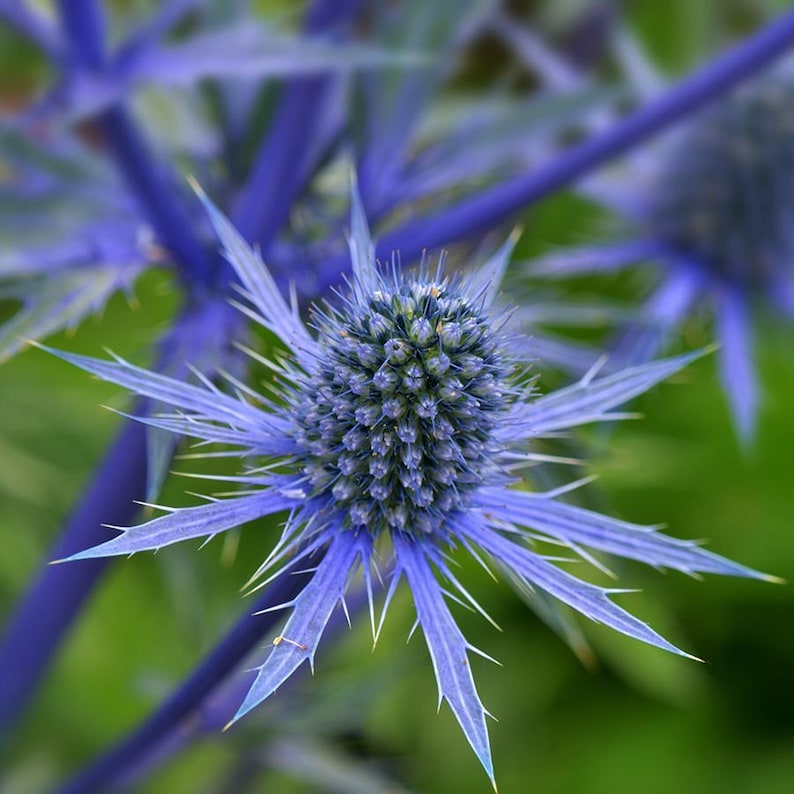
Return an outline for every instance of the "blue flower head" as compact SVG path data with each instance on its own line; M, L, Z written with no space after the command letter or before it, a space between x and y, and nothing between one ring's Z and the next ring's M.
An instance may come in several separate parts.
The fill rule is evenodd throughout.
M794 83L784 70L748 82L674 131L658 146L634 153L624 168L588 178L581 186L584 193L629 220L629 239L617 243L588 246L556 253L532 266L532 272L556 278L591 272L613 272L641 263L658 262L663 265L655 273L656 286L642 308L641 323L624 332L614 357L626 366L654 357L689 317L703 308L714 316L722 380L739 435L744 442L753 437L759 400L757 379L753 359L753 305L789 320L794 319L794 186L794 104ZM639 72L651 71L646 63Z
M534 493L517 484L520 469L532 461L532 438L612 416L611 410L687 364L691 355L637 367L605 377L589 379L545 396L535 396L526 372L511 356L511 338L493 301L511 248L509 243L481 269L468 276L450 277L423 267L415 276L377 268L361 206L354 200L350 246L353 268L350 284L335 305L316 309L310 330L282 295L259 257L210 203L206 207L244 290L243 312L280 337L292 353L290 361L269 364L279 370L283 393L272 400L234 380L236 395L226 394L207 379L194 386L121 361L110 362L64 353L58 355L90 372L173 407L175 412L141 419L157 427L236 447L249 466L236 480L245 487L240 495L168 512L144 524L124 529L117 538L76 555L76 559L131 553L197 537L211 536L265 515L286 512L283 533L256 575L270 574L288 561L305 559L314 576L293 602L277 606L291 612L237 713L236 720L272 694L306 660L312 665L323 631L352 578L360 570L367 591L375 637L400 579L407 580L433 663L441 700L447 701L490 779L494 779L484 708L476 690L467 656L477 650L466 641L447 605L447 589L478 609L476 601L454 574L448 558L450 550L463 547L481 561L494 560L524 586L540 591L627 635L675 653L684 653L610 599L614 592L573 577L533 547L535 538L564 545L589 560L589 550L620 555L661 567L746 576L761 575L682 540L561 502L558 493ZM386 564L392 571L380 620L375 617L374 586Z
M636 343L625 339L625 349L646 356L655 354L657 348L695 308L706 302L715 315L722 379L740 435L746 442L754 432L758 402L757 377L753 362L753 332L751 308L756 304L790 319L794 316L794 235L791 224L794 217L794 147L790 136L794 127L794 88L789 77L773 75L748 83L692 121L673 137L651 168L650 190L646 196L636 196L635 206L641 208L637 218L645 255L663 260L668 267L646 307L651 329L638 335Z
M792 274L794 194L794 85L782 77L769 77L747 85L688 125L672 146L655 181L649 225L654 234L680 251L695 255L704 270L739 286L773 295L779 282Z

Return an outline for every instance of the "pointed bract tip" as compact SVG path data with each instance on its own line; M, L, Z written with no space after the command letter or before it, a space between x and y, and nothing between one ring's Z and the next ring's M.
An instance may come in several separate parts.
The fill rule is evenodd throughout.
M682 359L685 355L688 359L688 363L712 354L716 352L721 348L721 344L718 342L711 342L696 350L681 355Z
M598 673L600 669L600 662L597 655L590 646L585 643L570 646L575 657L587 672L593 674Z
M206 193L197 185L197 190L196 194L200 201L208 217L215 232L223 241L223 237L218 225L227 220Z
M213 225L217 229L216 222L218 217L221 213L198 182L192 175L188 175L186 178L190 186L202 204Z
M490 782L494 792L498 793L498 789L495 777L495 774L492 760L489 753L486 757L481 757L479 753L474 753L481 764Z
M757 578L768 583L779 585L787 585L788 581L784 578L769 574L759 573L756 578Z
M743 385L738 382L726 382L723 375L723 380L730 414L736 433L739 451L744 460L750 461L757 456L759 398L756 390L758 385L753 380ZM744 389L749 388L749 393Z
M192 174L186 175L186 180L193 191L203 200L207 198L206 194L201 186L196 179Z
M100 546L95 546L75 553L68 556L51 561L47 564L54 565L65 563L69 563L82 560L91 559L95 559L104 555L93 553Z
M664 646L657 644L654 646L662 649L670 651L676 655L684 658L688 660L700 663L705 664L706 660L681 649L671 643L665 642L668 643Z
M780 577L760 571L714 554L709 555L723 563L722 569L704 569L700 571L686 571L691 575L698 573L709 573L742 577L774 584L787 584L786 580Z

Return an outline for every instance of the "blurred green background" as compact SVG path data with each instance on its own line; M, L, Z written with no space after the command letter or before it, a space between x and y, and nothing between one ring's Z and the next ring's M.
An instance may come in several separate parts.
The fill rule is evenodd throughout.
M794 786L794 593L790 586L710 577L704 582L621 564L621 586L642 588L619 600L705 664L674 658L592 625L582 625L596 656L585 665L508 589L463 560L463 578L503 630L499 633L479 617L454 609L467 636L503 665L474 660L480 694L497 719L490 727L501 794L627 794L639 792L788 794ZM446 707L437 716L435 683L421 635L404 643L414 620L410 598L401 593L374 654L365 615L319 652L316 676L300 676L288 700L277 697L232 733L206 737L156 770L136 790L148 792L279 792L353 791L345 762L359 762L362 791L485 792L489 784ZM16 738L0 789L11 794L45 791L146 716L247 607L237 591L272 544L277 527L263 522L198 551L196 543L116 562L68 642ZM672 535L708 539L710 549L793 582L794 578L794 360L791 331L768 320L759 329L759 362L765 389L757 444L745 451L738 446L716 378L714 357L707 358L637 402L645 418L623 423L609 434L587 431L598 508L640 523L666 523ZM124 395L37 351L28 351L3 367L0 376L0 616L32 575L119 421L99 404L124 408ZM633 29L667 74L680 74L788 3L644 1L625 8ZM137 285L135 306L120 298L75 334L52 339L52 345L99 356L104 346L139 363L176 306L168 276L152 272ZM562 195L527 213L522 255L593 237L604 226L590 207ZM3 35L0 44L0 88L7 103L37 77L32 55ZM191 483L174 477L161 502L183 504ZM564 4L536 4L535 13L552 17ZM606 280L598 288L625 293L627 285ZM400 783L375 790L375 780L386 776ZM345 782L329 788L337 772ZM693 328L693 343L706 340Z

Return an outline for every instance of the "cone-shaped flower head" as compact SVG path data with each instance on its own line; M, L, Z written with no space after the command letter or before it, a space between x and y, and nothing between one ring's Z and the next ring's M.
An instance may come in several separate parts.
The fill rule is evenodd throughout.
M745 286L764 287L780 268L794 270L794 229L794 84L778 77L758 81L738 91L691 123L672 148L659 172L650 220L656 236L695 256L704 266Z
M721 377L741 440L748 443L754 435L759 403L759 391L753 351L754 326L752 308L759 305L765 312L791 320L794 316L794 82L789 72L781 72L751 81L689 120L658 145L636 153L622 168L592 176L582 188L586 194L627 218L629 239L554 252L531 266L532 273L558 279L578 274L614 272L655 261L663 265L653 273L656 286L642 308L639 322L624 329L613 358L625 367L652 359L676 334L690 316L713 314Z
M510 243L472 276L451 278L422 269L414 276L378 271L362 210L354 198L351 238L352 281L335 306L315 310L312 333L281 295L266 267L219 212L206 203L216 229L246 294L242 311L279 336L292 352L292 361L268 364L280 371L284 394L273 401L235 380L236 396L224 393L208 381L192 386L120 361L108 362L70 354L59 355L93 373L174 407L175 413L142 419L150 424L208 441L232 445L250 468L234 479L246 487L241 495L190 508L172 509L143 525L127 528L114 540L74 556L84 558L155 549L181 540L213 535L264 515L286 512L285 528L257 575L272 571L287 560L306 559L314 577L288 607L292 611L238 712L238 718L272 694L305 660L312 664L323 631L352 576L360 569L369 595L373 628L376 633L400 579L407 580L434 666L441 700L446 699L489 777L493 777L486 722L467 657L474 648L464 639L447 605L442 580L465 601L480 609L450 568L447 551L459 546L510 571L515 580L627 635L676 653L682 652L610 599L611 592L565 573L530 545L536 537L566 546L590 560L589 549L683 570L754 576L755 572L682 541L558 501L558 493L536 493L516 486L517 467L533 462L532 438L612 416L611 410L683 367L693 356L665 360L601 378L592 378L539 398L507 349L521 349L503 329L506 321L493 304ZM373 570L388 559L391 575L380 621L375 621Z
M328 312L317 321L322 355L318 367L303 381L295 418L305 471L315 496L330 495L344 527L376 534L388 529L432 533L445 526L448 515L460 509L470 491L493 475L495 469L493 432L496 421L505 415L509 405L508 364L483 308L483 295L467 296L461 284L420 274L415 278L376 278L376 290L347 302L341 310Z

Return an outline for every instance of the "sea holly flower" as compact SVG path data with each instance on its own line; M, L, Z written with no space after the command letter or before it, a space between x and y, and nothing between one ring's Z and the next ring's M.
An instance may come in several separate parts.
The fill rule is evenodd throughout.
M184 306L158 343L154 368L170 377L191 379L186 360L199 372L238 371L242 316L226 304L233 273L208 246L206 219L178 173L180 168L204 175L212 194L225 206L245 238L263 248L282 288L288 275L297 281L301 300L324 290L328 242L341 251L340 199L314 211L329 192L315 190L315 182L348 168L354 115L369 129L368 115L403 119L399 127L374 124L355 149L356 160L370 162L369 150L390 152L412 185L402 192L397 177L378 190L387 205L368 208L373 215L437 195L464 166L469 174L491 170L492 159L462 152L460 139L450 147L423 145L422 163L416 163L414 132L441 80L434 76L453 48L460 19L451 0L444 7L416 2L392 12L411 35L387 39L356 24L363 9L358 1L316 0L306 5L301 36L278 33L246 5L172 0L153 9L145 20L130 26L132 12L93 0L69 0L44 16L32 4L0 2L0 17L37 46L52 66L41 96L0 123L0 236L0 301L15 313L0 325L0 363L15 354L30 340L39 340L60 329L77 327L89 313L101 310L114 291L131 290L138 276L154 266L170 269ZM105 560L69 569L43 566L8 613L0 634L0 720L8 729L22 713L67 630L105 569ZM137 499L156 499L178 440L177 435L142 425L122 429L46 558L64 556L109 537L104 523L125 524L135 521ZM351 107L353 72L363 69L378 101ZM538 124L535 115L512 133L531 139ZM394 73L387 81L398 92L380 91L380 69ZM504 153L488 134L483 149ZM159 411L156 400L136 408ZM422 73L420 94L412 72Z
M588 560L592 551L619 555L660 567L754 577L762 575L685 541L562 502L559 492L539 493L520 488L520 469L533 461L532 438L615 416L613 409L686 365L697 353L657 362L605 377L593 377L542 397L536 395L527 371L511 355L505 315L493 307L507 256L502 252L469 276L451 276L425 266L414 274L378 268L361 206L354 197L350 246L352 279L336 303L316 308L309 327L282 296L261 259L207 200L207 207L227 257L244 288L243 312L282 340L292 355L288 361L269 362L282 386L279 394L271 398L232 378L233 396L206 380L194 386L119 360L107 361L61 352L60 357L98 376L173 407L174 412L141 418L147 424L238 449L247 469L230 479L244 486L240 495L186 508L164 508L166 515L121 531L118 538L71 556L70 560L128 554L198 537L209 537L265 515L286 513L285 528L254 578L270 576L288 562L313 569L312 577L295 598L279 606L291 612L236 714L235 721L266 699L307 660L312 666L323 631L353 577L360 571L366 586L375 637L401 578L408 583L432 660L441 700L447 701L490 779L494 777L485 716L468 661L469 653L483 653L466 642L447 604L447 592L483 611L452 570L449 552L462 547L484 564L492 559L518 580L631 637L677 654L688 655L610 599L619 590L600 588L566 572L532 545L537 539L562 545ZM374 590L387 559L391 574L380 619L375 617Z
M738 433L744 442L753 438L757 416L759 392L753 357L753 307L790 321L794 316L794 239L790 227L794 202L792 183L794 149L791 143L794 90L789 68L783 67L745 84L677 129L649 150L637 150L620 166L607 173L592 175L579 186L584 194L622 217L630 238L611 243L584 246L550 255L530 265L529 272L555 278L594 273L615 273L637 265L657 264L651 277L652 287L636 322L621 334L613 360L633 364L654 358L691 316L712 315L718 343L721 377ZM657 93L663 80L624 30L617 41L633 81L635 91L642 96Z

